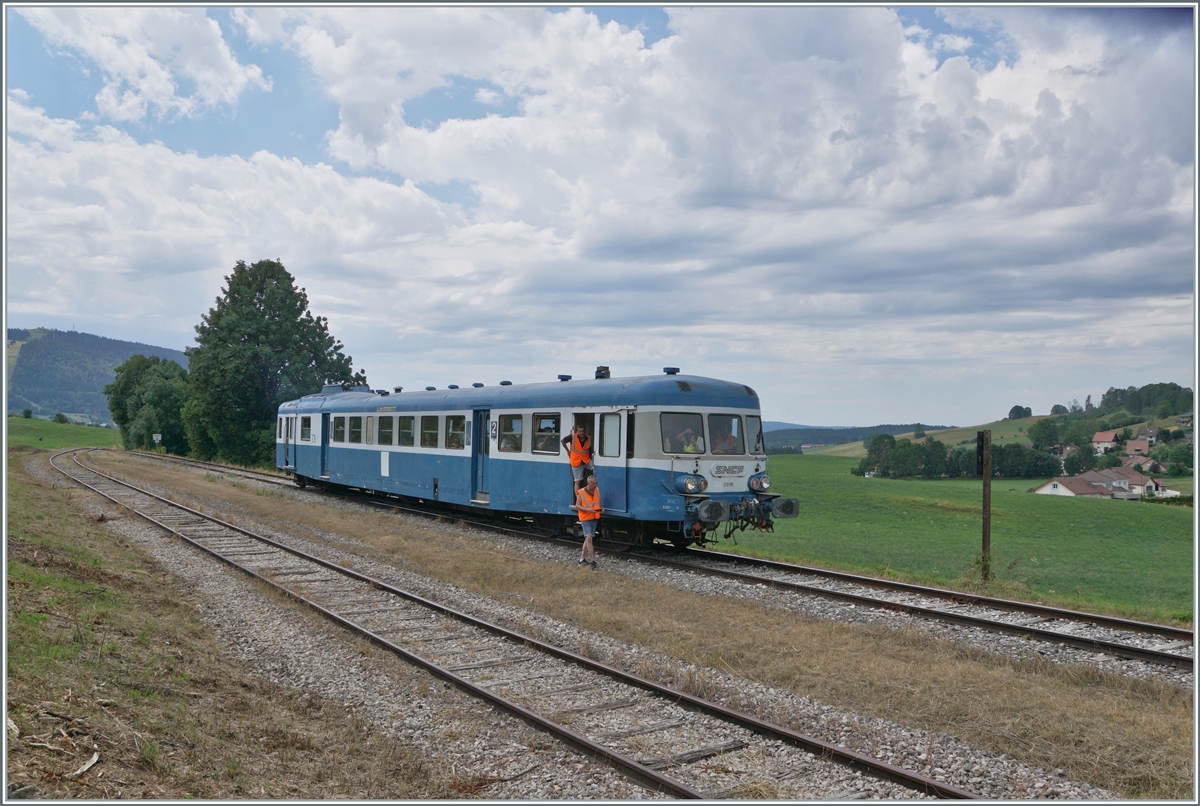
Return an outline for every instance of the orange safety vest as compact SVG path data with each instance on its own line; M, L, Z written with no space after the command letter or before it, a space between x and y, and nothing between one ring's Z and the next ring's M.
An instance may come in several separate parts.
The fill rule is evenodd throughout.
M592 453L590 439L585 433L581 441L577 435L572 435L569 451L570 457L570 466L577 467L586 464L591 460Z
M589 494L586 486L579 489L577 495L577 505L579 521L595 520L600 518L600 493L598 485L593 495Z

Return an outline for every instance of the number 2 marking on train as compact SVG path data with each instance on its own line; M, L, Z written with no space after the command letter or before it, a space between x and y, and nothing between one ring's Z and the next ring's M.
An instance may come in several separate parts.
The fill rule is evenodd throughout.
M490 438L494 440L497 438L498 428L498 421L490 421Z

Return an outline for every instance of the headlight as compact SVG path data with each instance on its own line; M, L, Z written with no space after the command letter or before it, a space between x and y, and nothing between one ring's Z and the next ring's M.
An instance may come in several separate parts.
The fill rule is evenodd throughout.
M707 479L703 477L699 477L699 490L702 492L706 491L708 487L708 483Z
M696 477L692 476L687 476L684 481L684 491L690 494L693 494L699 491L700 485Z
M675 487L681 493L688 495L693 495L704 491L708 485L707 480L700 476L690 474L678 476L675 481Z
M766 491L770 488L771 482L768 475L764 473L759 475L751 476L748 483L751 490L758 492Z
M764 474L760 477L760 482L761 490L765 491L770 489L771 485L771 481L768 475Z

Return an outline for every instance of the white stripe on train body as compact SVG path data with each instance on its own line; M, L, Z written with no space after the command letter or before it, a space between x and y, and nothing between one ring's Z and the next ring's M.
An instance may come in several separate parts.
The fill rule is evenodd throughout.
M592 437L595 469L602 501L601 538L644 545L660 538L680 545L707 540L719 529L770 528L773 517L796 517L797 502L768 492L758 395L749 386L702 377L667 374L655 376L391 393L336 386L280 405L276 439L277 465L302 483L340 485L453 506L530 517L539 524L555 527L573 522L574 489L567 452L560 442L580 422Z

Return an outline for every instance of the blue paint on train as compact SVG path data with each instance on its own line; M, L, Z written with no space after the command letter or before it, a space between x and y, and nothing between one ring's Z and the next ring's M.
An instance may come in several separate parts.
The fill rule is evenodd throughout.
M605 509L602 527L623 521L646 542L655 538L686 542L701 540L722 521L754 519L755 528L769 528L774 495L752 487L753 478L766 477L758 396L748 385L673 373L662 376L588 380L391 394L335 387L281 405L277 437L277 464L303 483L332 484L505 513L573 519L574 488L567 455L558 442L578 422L591 433L596 453L595 468ZM686 453L673 438L672 417L689 417L697 436L715 446L714 421L724 425L736 419L742 453ZM774 508L785 517L795 516L794 498L791 506ZM703 488L683 491L682 481L689 477Z

